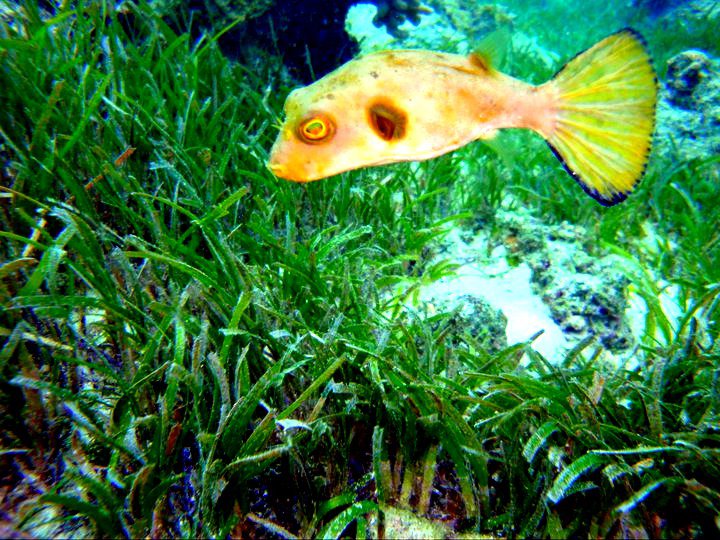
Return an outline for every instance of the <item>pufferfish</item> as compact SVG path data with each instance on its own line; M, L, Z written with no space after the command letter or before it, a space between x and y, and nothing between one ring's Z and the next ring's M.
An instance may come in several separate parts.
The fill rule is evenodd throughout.
M570 60L549 82L536 86L502 73L494 67L489 55L478 51L467 56L422 50L384 50L356 58L308 86L291 91L284 105L285 119L270 154L268 166L276 176L296 182L306 182L325 178L345 171L397 162L426 160L449 152L478 139L490 139L502 128L526 128L541 135L570 174L588 194L605 207L624 201L644 174L652 142L657 94L657 79L642 35L628 28L612 34Z

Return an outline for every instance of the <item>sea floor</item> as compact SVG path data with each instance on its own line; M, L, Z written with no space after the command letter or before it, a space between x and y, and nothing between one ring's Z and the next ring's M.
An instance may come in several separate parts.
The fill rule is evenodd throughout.
M504 326L506 344L521 343L534 337L531 346L551 363L559 363L574 346L591 336L610 345L602 348L601 357L616 367L637 368L636 348L645 338L648 307L638 291L623 277L632 271L631 263L613 254L589 255L583 246L582 240L588 232L575 225L539 225L537 219L521 212L501 211L497 219L508 224L510 231L501 242L492 239L489 231L452 228L443 241L436 257L457 265L454 274L422 286L417 296L418 304L433 307L429 312L458 310L470 325ZM660 302L668 319L675 325L683 311L677 300L675 287L664 286L660 276L651 276L661 293ZM523 229L539 235L536 242L522 242ZM474 309L488 303L494 310ZM647 246L652 247L652 233L648 231Z

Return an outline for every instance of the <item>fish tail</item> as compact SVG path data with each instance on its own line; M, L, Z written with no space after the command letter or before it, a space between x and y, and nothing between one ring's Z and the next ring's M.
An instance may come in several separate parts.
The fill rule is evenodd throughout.
M643 176L651 147L654 128L657 91L657 79L642 36L632 29L625 29L609 36L568 62L545 87L556 95L556 116L551 130L544 134L550 147L566 169L589 195L605 206L612 206L624 200Z

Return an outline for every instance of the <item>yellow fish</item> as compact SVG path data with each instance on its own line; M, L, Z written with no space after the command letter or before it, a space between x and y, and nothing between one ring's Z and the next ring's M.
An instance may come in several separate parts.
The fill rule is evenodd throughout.
M442 155L477 139L491 138L502 128L527 128L539 133L582 188L602 205L611 206L625 199L643 175L651 146L657 93L657 79L642 37L632 29L625 29L607 37L568 62L551 81L536 87L495 70L486 54L474 53L467 56L420 50L386 50L355 58L311 85L291 91L284 106L286 117L271 151L268 166L276 176L298 182L316 180L354 169L403 161L423 160Z

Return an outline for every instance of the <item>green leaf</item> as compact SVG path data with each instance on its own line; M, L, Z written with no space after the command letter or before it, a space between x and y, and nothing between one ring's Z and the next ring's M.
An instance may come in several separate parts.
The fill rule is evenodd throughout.
M565 497L570 489L579 478L586 473L603 465L608 461L602 456L592 453L588 453L575 460L564 469L562 471L555 480L547 495L548 500L556 504Z
M346 356L343 355L338 358L315 379L290 406L285 409L278 415L278 419L281 420L287 418L299 407L321 386L346 362Z
M631 512L635 507L651 494L655 490L664 485L670 488L674 487L683 483L685 480L678 478L664 478L645 485L631 496L615 508L615 512L626 513Z
M550 436L558 430L558 426L555 421L549 420L540 426L527 441L523 448L523 455L529 464L532 464L536 454L543 447Z
M44 281L53 281L61 261L65 256L64 248L66 244L72 237L75 232L66 228L52 245L45 251L38 265L27 282L18 293L18 296L29 296L36 292L40 287Z
M321 235L318 235L313 242L313 248L322 243L317 252L317 260L322 261L326 259L330 253L342 245L348 243L361 237L372 233L372 229L369 225L357 228L349 228L342 233L331 237L328 241L322 242Z
M384 429L379 426L375 426L373 433L372 444L372 452L373 472L375 481L376 495L378 502L385 502L390 492L391 481L388 461L383 442Z
M355 503L341 512L318 532L317 538L328 539L338 539L349 525L356 519L378 509L378 505L371 501L362 501Z
M218 283L209 275L202 271L176 258L163 254L140 250L136 251L125 251L126 256L131 259L136 258L148 259L153 260L167 264L180 271L197 280L209 289L222 290Z
M106 92L108 87L113 79L113 73L109 73L102 78L100 83L97 87L92 97L86 105L84 114L82 118L75 128L74 132L59 152L58 157L62 160L81 138L84 132L86 126L96 111Z
M95 504L89 503L68 495L53 493L45 493L39 498L39 502L45 502L61 506L72 513L89 518L100 531L105 535L109 537L115 537L119 535L127 536L127 533L123 534L122 529L116 525L110 515L103 509Z
M226 215L231 207L238 201L247 195L249 191L249 187L242 187L223 199L223 201L218 204L209 212L197 221L199 225L204 225L215 221Z
M32 257L22 257L9 262L5 263L0 266L0 279L3 279L7 276L35 265L38 261Z
M270 388L278 384L282 371L283 363L278 361L262 375L247 393L234 403L225 421L220 423L217 432L217 441L221 442L230 456L236 456L244 438L250 420L260 400Z
M233 340L233 336L237 334L241 318L243 314L250 304L251 298L251 294L243 290L237 301L227 328L220 329L225 336L222 345L218 360L222 366L227 365L229 351Z

